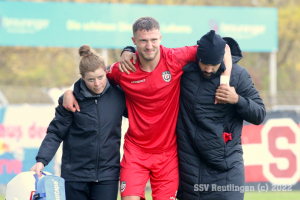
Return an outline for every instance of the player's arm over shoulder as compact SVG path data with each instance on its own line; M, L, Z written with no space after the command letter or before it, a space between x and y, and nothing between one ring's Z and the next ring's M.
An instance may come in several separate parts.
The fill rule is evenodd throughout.
M107 77L111 84L118 85L120 85L120 78L122 74L119 70L119 62L117 62L108 66L107 67L106 71Z
M165 56L167 57L169 63L181 70L185 65L192 62L196 62L197 45L194 46L188 46L177 48L168 48L167 47Z

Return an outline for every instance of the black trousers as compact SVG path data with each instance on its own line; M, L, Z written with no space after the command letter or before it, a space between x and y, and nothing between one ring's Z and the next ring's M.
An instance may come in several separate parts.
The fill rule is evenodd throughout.
M118 185L119 181L111 181L91 182L79 182L65 181L65 186L66 200L117 200L118 189Z

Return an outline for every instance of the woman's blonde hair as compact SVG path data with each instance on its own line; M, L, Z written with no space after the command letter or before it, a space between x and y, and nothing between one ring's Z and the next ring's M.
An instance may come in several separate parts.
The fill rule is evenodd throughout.
M84 77L84 76L86 72L93 72L99 68L102 68L105 72L106 68L103 58L98 55L89 45L82 45L79 49L79 54L81 57L81 59L79 65L80 74Z

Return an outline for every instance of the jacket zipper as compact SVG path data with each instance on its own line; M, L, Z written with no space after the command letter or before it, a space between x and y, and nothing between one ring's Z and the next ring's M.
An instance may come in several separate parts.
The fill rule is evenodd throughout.
M201 85L200 83L197 89L197 90L193 104L193 108L195 119L196 117L195 109L196 105L196 102L199 90L200 90L201 86ZM198 184L201 184L201 177L202 179L201 170L201 164L200 162L199 173ZM196 124L195 133L194 139L196 139L197 129L198 129L197 126ZM201 198L201 192L198 192L198 198ZM201 79L200 79L201 81L200 82L203 80Z
M99 159L98 161L99 156L99 152L98 141L100 134L100 124L99 113L97 103L97 99L95 99L96 109L97 111L98 125L99 126L98 129L99 127L98 131L96 143L97 151L96 157L97 156L96 162L97 160L96 167L95 171L96 173L96 178L95 182L96 182L100 181L98 179L98 165Z

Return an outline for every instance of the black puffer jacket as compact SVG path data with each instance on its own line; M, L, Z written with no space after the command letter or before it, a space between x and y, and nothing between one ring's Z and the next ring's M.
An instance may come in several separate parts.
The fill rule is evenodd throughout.
M230 104L220 104L214 105L215 95L216 90L220 84L220 74L226 69L223 63L217 72L217 76L209 80L201 78L198 63L191 63L185 66L183 70L185 71L181 79L180 107L177 125L179 165L180 175L180 185L178 197L181 200L205 200L209 199L216 200L228 199L232 200L243 199L244 194L240 191L232 192L233 188L226 188L225 191L218 191L218 186L244 186L245 179L243 157L243 152L241 144L241 134L244 120L257 125L263 122L266 114L265 108L263 102L254 86L251 78L247 70L236 63L242 58L242 54L238 45L232 38L223 38L231 48L233 63L230 85L234 87L239 97L238 103L234 105ZM225 143L223 137L223 132L232 133L232 140Z
M56 109L55 117L51 122L48 128L46 137L43 141L36 158L37 162L42 162L45 166L50 162L62 141L63 141L63 152L61 170L61 176L67 181L73 181L88 182L112 180L119 180L120 164L120 147L121 129L122 115L126 113L125 97L123 91L115 86L111 86L108 81L104 91L99 95L93 97L88 90L83 80L79 79L74 86L74 94L80 106L80 112L73 113L66 110L62 105L63 96L59 100L59 104Z

